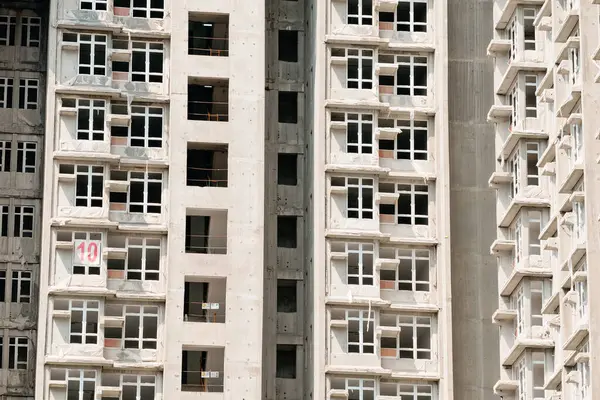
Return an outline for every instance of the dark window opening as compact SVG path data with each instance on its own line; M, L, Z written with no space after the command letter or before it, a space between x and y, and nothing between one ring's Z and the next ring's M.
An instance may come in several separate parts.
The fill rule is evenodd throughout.
M278 47L279 61L292 62L298 62L299 36L298 31L288 30L280 30L278 40Z
M276 358L276 377L286 379L296 379L296 346L292 345L277 345Z
M288 313L297 313L297 281L293 280L288 280L279 279L277 282L277 312Z
M205 305L208 301L208 283L204 282L185 282L184 293L184 321L197 322L206 322L206 317L208 311Z
M278 94L278 122L282 123L286 123L295 124L298 122L298 92L290 92L280 91Z
M201 253L205 254L208 253L208 242L210 222L210 216L186 216L186 228L185 251L187 253Z
M228 121L228 82L216 82L211 82L188 83L188 120L221 121Z
M279 153L278 156L278 164L277 168L278 184L283 185L293 186L297 185L297 177L298 173L297 162L297 154Z
M228 187L228 145L216 145L206 144L188 143L187 156L187 186L212 187Z
M281 248L297 248L297 216L277 216L277 246Z
M190 20L188 26L188 54L193 55L216 56L228 56L229 24L227 15L198 15L190 14Z

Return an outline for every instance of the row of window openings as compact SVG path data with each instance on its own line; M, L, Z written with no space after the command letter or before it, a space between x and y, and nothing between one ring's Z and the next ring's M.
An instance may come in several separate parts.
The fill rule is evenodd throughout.
M9 353L8 368L10 370L25 370L29 369L29 361L30 339L27 337L9 337L8 349ZM0 336L0 368L5 368L2 364L3 362L4 338Z
M39 80L35 79L19 79L19 85L18 108L23 109L34 110L38 108ZM0 108L9 109L13 109L13 93L14 81L12 78L0 77Z
M396 204L379 204L379 211L381 222L411 225L428 225L429 221L429 189L427 185L399 184L381 182L379 186L379 193L398 193L398 199ZM374 219L374 180L369 178L331 177L331 187L347 187L347 202L346 217L353 219Z
M128 188L124 191L110 191L109 196L112 211L123 211L131 213L141 213L160 214L162 206L162 173L127 171L110 171L110 181L128 182ZM104 166L95 166L64 164L59 164L59 174L65 176L75 176L75 207L102 207L104 194Z
M432 359L432 317L422 316L387 315L381 314L379 326L399 328L399 333L382 335L380 343L380 353L382 357L389 357L397 359L421 359L428 360ZM375 313L362 310L333 310L331 319L347 321L347 353L375 354L376 348Z
M41 24L41 19L38 17L31 17L23 16L20 18L21 30L21 37L20 46L24 47L39 48L40 46ZM17 18L14 16L4 15L0 15L0 46L15 46L16 40L16 36Z
M432 400L435 398L433 385L425 383L414 384L372 379L366 378L331 378L331 389L347 391L349 400L374 400L379 396L387 396L397 398L403 400Z
M113 0L112 4L115 9L131 9L131 14L123 15L120 10L114 10L115 15L122 16L131 16L135 18L141 18L160 19L164 18L164 8L165 10L164 0ZM108 11L109 0L79 0L79 9L83 10Z
M107 237L107 247L123 249L127 252L124 258L108 258L106 262L108 278L142 281L158 281L160 277L161 242L160 238L146 238L111 236ZM56 241L66 243L73 243L72 258L72 270L74 275L100 275L102 263L102 233L58 231Z
M379 94L410 96L426 96L428 89L428 56L379 54L378 63L393 64L397 65L396 75L379 75ZM373 85L375 73L374 64L374 51L365 49L333 48L330 56L347 59L347 68L346 85L348 89L373 89Z
M535 75L525 75L525 118L538 118L538 102L536 94L538 83L538 77ZM517 122L521 121L521 111L519 108L519 88L516 84L508 97L509 105L512 106L512 112L509 118L510 127L516 127Z
M428 160L428 152L429 121L425 120L406 119L389 119L379 118L377 122L377 128L385 128L400 129L395 139L379 139L379 157L409 160ZM356 154L374 154L374 116L369 114L331 112L331 122L344 122L346 126L346 152Z
M77 98L65 98L61 100L63 109L74 109L76 113L76 140L105 141L107 112L110 108L110 114L118 116L129 116L130 121L126 124L112 123L110 129L111 141L113 145L125 145L133 147L158 148L163 147L164 111L163 107L157 107L134 104L130 106L125 102L111 102L109 106L105 100Z
M158 306L106 304L104 308L104 318L124 318L124 323L122 327L104 327L104 347L111 348L138 349L157 349L158 319ZM69 300L55 299L54 304L54 310L66 312L69 320L69 344L99 344L99 329L100 305L99 301L83 300Z
M537 9L525 8L523 11L523 49L526 51L536 51L536 35L534 23L537 13ZM511 43L509 50L509 60L515 60L517 53L517 49L518 29L522 26L516 21L516 17L508 26L508 38Z
M96 398L96 390L101 386L105 389L120 388L119 400L154 400L157 392L156 381L156 376L152 375L136 375L109 373L104 373L100 376L95 370L59 369L51 369L50 374L50 381L57 384L53 387L59 388L64 386L58 383L66 383L66 389L67 393L66 400L91 400ZM56 390L62 389L53 389L53 393Z
M428 7L427 0L399 0L395 12L379 12L380 29L387 28L386 30L395 30L399 32L427 32L427 21ZM347 24L354 25L364 25L368 26L373 25L374 5L374 0L347 0Z
M431 264L430 249L410 249L380 248L380 257L399 261L398 267L393 269L380 269L380 285L381 289L418 292L430 292L430 274ZM374 245L367 243L332 243L332 252L345 253L347 257L346 266L346 281L347 285L374 286L375 282L375 269L374 262L375 258Z
M163 83L164 57L164 45L160 42L131 41L127 38L113 38L112 43L112 51L122 50L127 51L131 50L131 56L130 61L124 61L112 60L113 80L128 80L135 82ZM79 49L78 66L78 74L84 75L107 76L107 68L108 36L100 34L94 34L65 32L62 39L64 43L76 43Z

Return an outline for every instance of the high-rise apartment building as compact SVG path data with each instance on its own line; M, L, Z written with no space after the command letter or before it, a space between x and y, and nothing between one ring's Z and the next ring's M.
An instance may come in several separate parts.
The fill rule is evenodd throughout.
M39 267L39 314L37 345L29 347L30 365L36 352L35 398L58 400L242 400L392 400L489 399L498 365L490 349L499 347L490 321L497 296L490 296L486 285L496 286L494 269L480 267L494 259L482 244L494 240L478 218L493 219L493 200L484 175L491 173L491 133L474 147L475 136L480 135L491 97L481 102L493 61L483 58L490 32L483 26L475 47L467 39L465 18L480 21L491 12L491 4L462 0L459 5L427 0L268 0L264 1L154 0L51 0L48 33L48 74L45 92L45 154L42 162L40 141L35 171L44 171L43 213L33 212L35 231L41 239ZM455 99L461 83L468 89L459 96L468 106Z
M600 365L592 350L599 345L596 323L598 311L593 282L597 281L594 261L598 256L598 218L600 214L596 189L600 170L598 166L598 102L600 95L597 89L600 42L598 34L600 6L589 0L554 0L521 2L509 0L496 2L494 6L494 37L487 50L495 61L494 91L496 100L487 117L496 125L496 169L489 182L497 189L497 237L491 248L498 261L499 307L493 318L500 328L500 351L501 373L494 387L496 393L507 399L544 399L588 400L600 398L600 380L593 378Z
M0 397L7 399L33 399L34 393L35 356L37 339L38 287L40 269L41 211L44 136L43 123L45 111L44 93L47 50L43 35L47 27L48 1L1 1L0 9L0 222Z

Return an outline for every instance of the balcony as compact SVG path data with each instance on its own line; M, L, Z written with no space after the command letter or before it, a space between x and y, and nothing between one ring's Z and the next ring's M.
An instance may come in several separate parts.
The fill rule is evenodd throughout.
M210 210L188 209L186 215L186 225L185 248L185 253L203 254L220 255L227 254L227 210Z
M188 142L187 157L187 186L206 187L213 187L226 188L228 185L228 144L209 144Z
M229 119L229 94L228 90L229 84L227 80L203 78L189 78L188 85L188 120L201 121L227 122Z
M181 392L224 393L224 348L202 347L191 347L184 345L182 353Z
M192 323L215 323L224 324L226 320L226 278L197 278L187 277L184 288L184 297L183 320Z
M188 55L201 56L226 57L229 55L229 15L190 13L189 17L188 32Z

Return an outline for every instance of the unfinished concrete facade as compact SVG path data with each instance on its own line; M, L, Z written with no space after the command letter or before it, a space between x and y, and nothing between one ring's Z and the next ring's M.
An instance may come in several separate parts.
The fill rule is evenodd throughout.
M599 22L600 6L589 0L578 1L546 0L522 2L509 0L495 2L494 11L495 34L487 49L495 60L495 103L487 115L496 125L497 166L489 184L497 188L498 236L490 250L497 255L500 304L493 317L500 328L500 349L501 373L494 390L506 399L548 399L583 400L600 399L600 380L591 378L600 371L600 359L593 354L598 345L598 299L592 285L600 279L593 261L598 258L598 219L599 213L597 185L600 170L597 157L599 153L597 104L600 99L598 65L600 57Z
M46 44L43 33L47 28L48 1L3 1L0 5L0 207L2 223L0 229L0 303L0 396L7 399L26 398L34 399L35 353L37 339L38 289L40 267L41 209L44 133L43 120L45 111L44 92L46 77Z
M113 399L129 400L170 399L255 399L261 396L264 190L264 66L265 26L264 7L254 3L145 0L63 0L53 2L50 13L48 94L46 123L49 133L46 142L41 296L40 307L36 399Z

